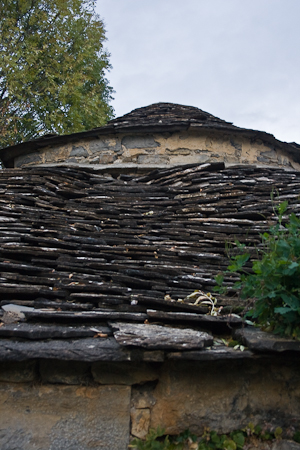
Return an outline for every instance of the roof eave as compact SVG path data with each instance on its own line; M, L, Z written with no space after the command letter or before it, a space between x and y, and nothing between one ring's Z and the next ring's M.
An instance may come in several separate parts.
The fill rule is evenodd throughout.
M13 168L15 158L39 150L48 146L61 145L74 142L83 139L109 135L133 133L158 133L194 130L212 131L216 133L231 133L245 136L251 139L259 139L270 145L275 145L283 150L292 156L295 162L300 163L300 156L298 146L277 140L273 135L265 132L255 130L236 127L230 124L219 124L208 123L204 124L187 121L179 121L172 124L157 123L155 124L136 124L128 123L128 127L125 123L119 124L109 123L108 125L90 130L64 135L45 136L34 140L25 142L12 146L0 149L0 158L5 168Z

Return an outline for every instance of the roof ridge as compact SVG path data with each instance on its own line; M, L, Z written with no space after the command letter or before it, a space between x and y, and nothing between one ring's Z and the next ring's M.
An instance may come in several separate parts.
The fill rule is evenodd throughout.
M231 125L232 123L219 118L197 107L167 102L159 102L143 107L137 108L124 115L111 120L108 124L114 124L124 122L124 120L141 121L147 117L147 122L155 120L159 121L165 119L175 121L188 121L206 122L208 121Z

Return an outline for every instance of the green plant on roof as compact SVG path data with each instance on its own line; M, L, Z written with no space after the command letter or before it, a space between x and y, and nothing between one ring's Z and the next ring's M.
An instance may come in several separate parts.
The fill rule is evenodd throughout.
M254 299L253 305L246 315L256 321L267 331L300 339L300 219L293 213L289 215L288 220L283 223L289 202L285 201L275 208L277 219L277 224L269 229L269 232L262 235L262 249L257 249L258 259L252 262L252 274L244 268L251 257L246 246L236 242L241 252L237 255L231 256L231 261L225 273L240 273L240 280L235 283L234 288L238 290L242 299ZM221 293L225 291L223 284L225 274L220 274L215 278L217 283L215 290Z

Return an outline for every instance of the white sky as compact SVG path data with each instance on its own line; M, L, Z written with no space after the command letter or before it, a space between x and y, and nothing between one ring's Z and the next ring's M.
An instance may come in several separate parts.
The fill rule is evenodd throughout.
M137 108L159 102L170 102L195 106L216 116L242 127L266 131L283 141L300 143L300 0L97 0L97 12L105 23L107 40L106 47L111 54L110 62L114 68L106 75L115 91L113 105L117 117Z

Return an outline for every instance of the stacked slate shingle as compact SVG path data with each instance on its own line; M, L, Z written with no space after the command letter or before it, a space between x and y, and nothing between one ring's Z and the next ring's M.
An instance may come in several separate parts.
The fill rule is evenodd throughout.
M242 319L233 314L241 311L241 303L230 289L236 277L225 279L231 295L218 298L218 306L223 306L221 316L210 316L207 304L195 304L186 297L194 291L211 292L215 284L214 277L228 266L227 245L237 240L255 247L261 243L260 235L275 221L274 206L284 200L289 200L289 211L300 212L300 173L276 168L241 166L226 168L220 163L161 169L140 177L122 174L114 176L87 168L58 167L2 170L0 174L0 294L2 310L0 333L0 358L4 360L18 360L41 357L46 358L97 360L162 359L166 357L206 359L213 358L215 354L233 357L250 357L252 352L235 353L230 349L213 346L212 334L230 334L234 328L242 326ZM176 337L176 329L187 333L182 339Z

